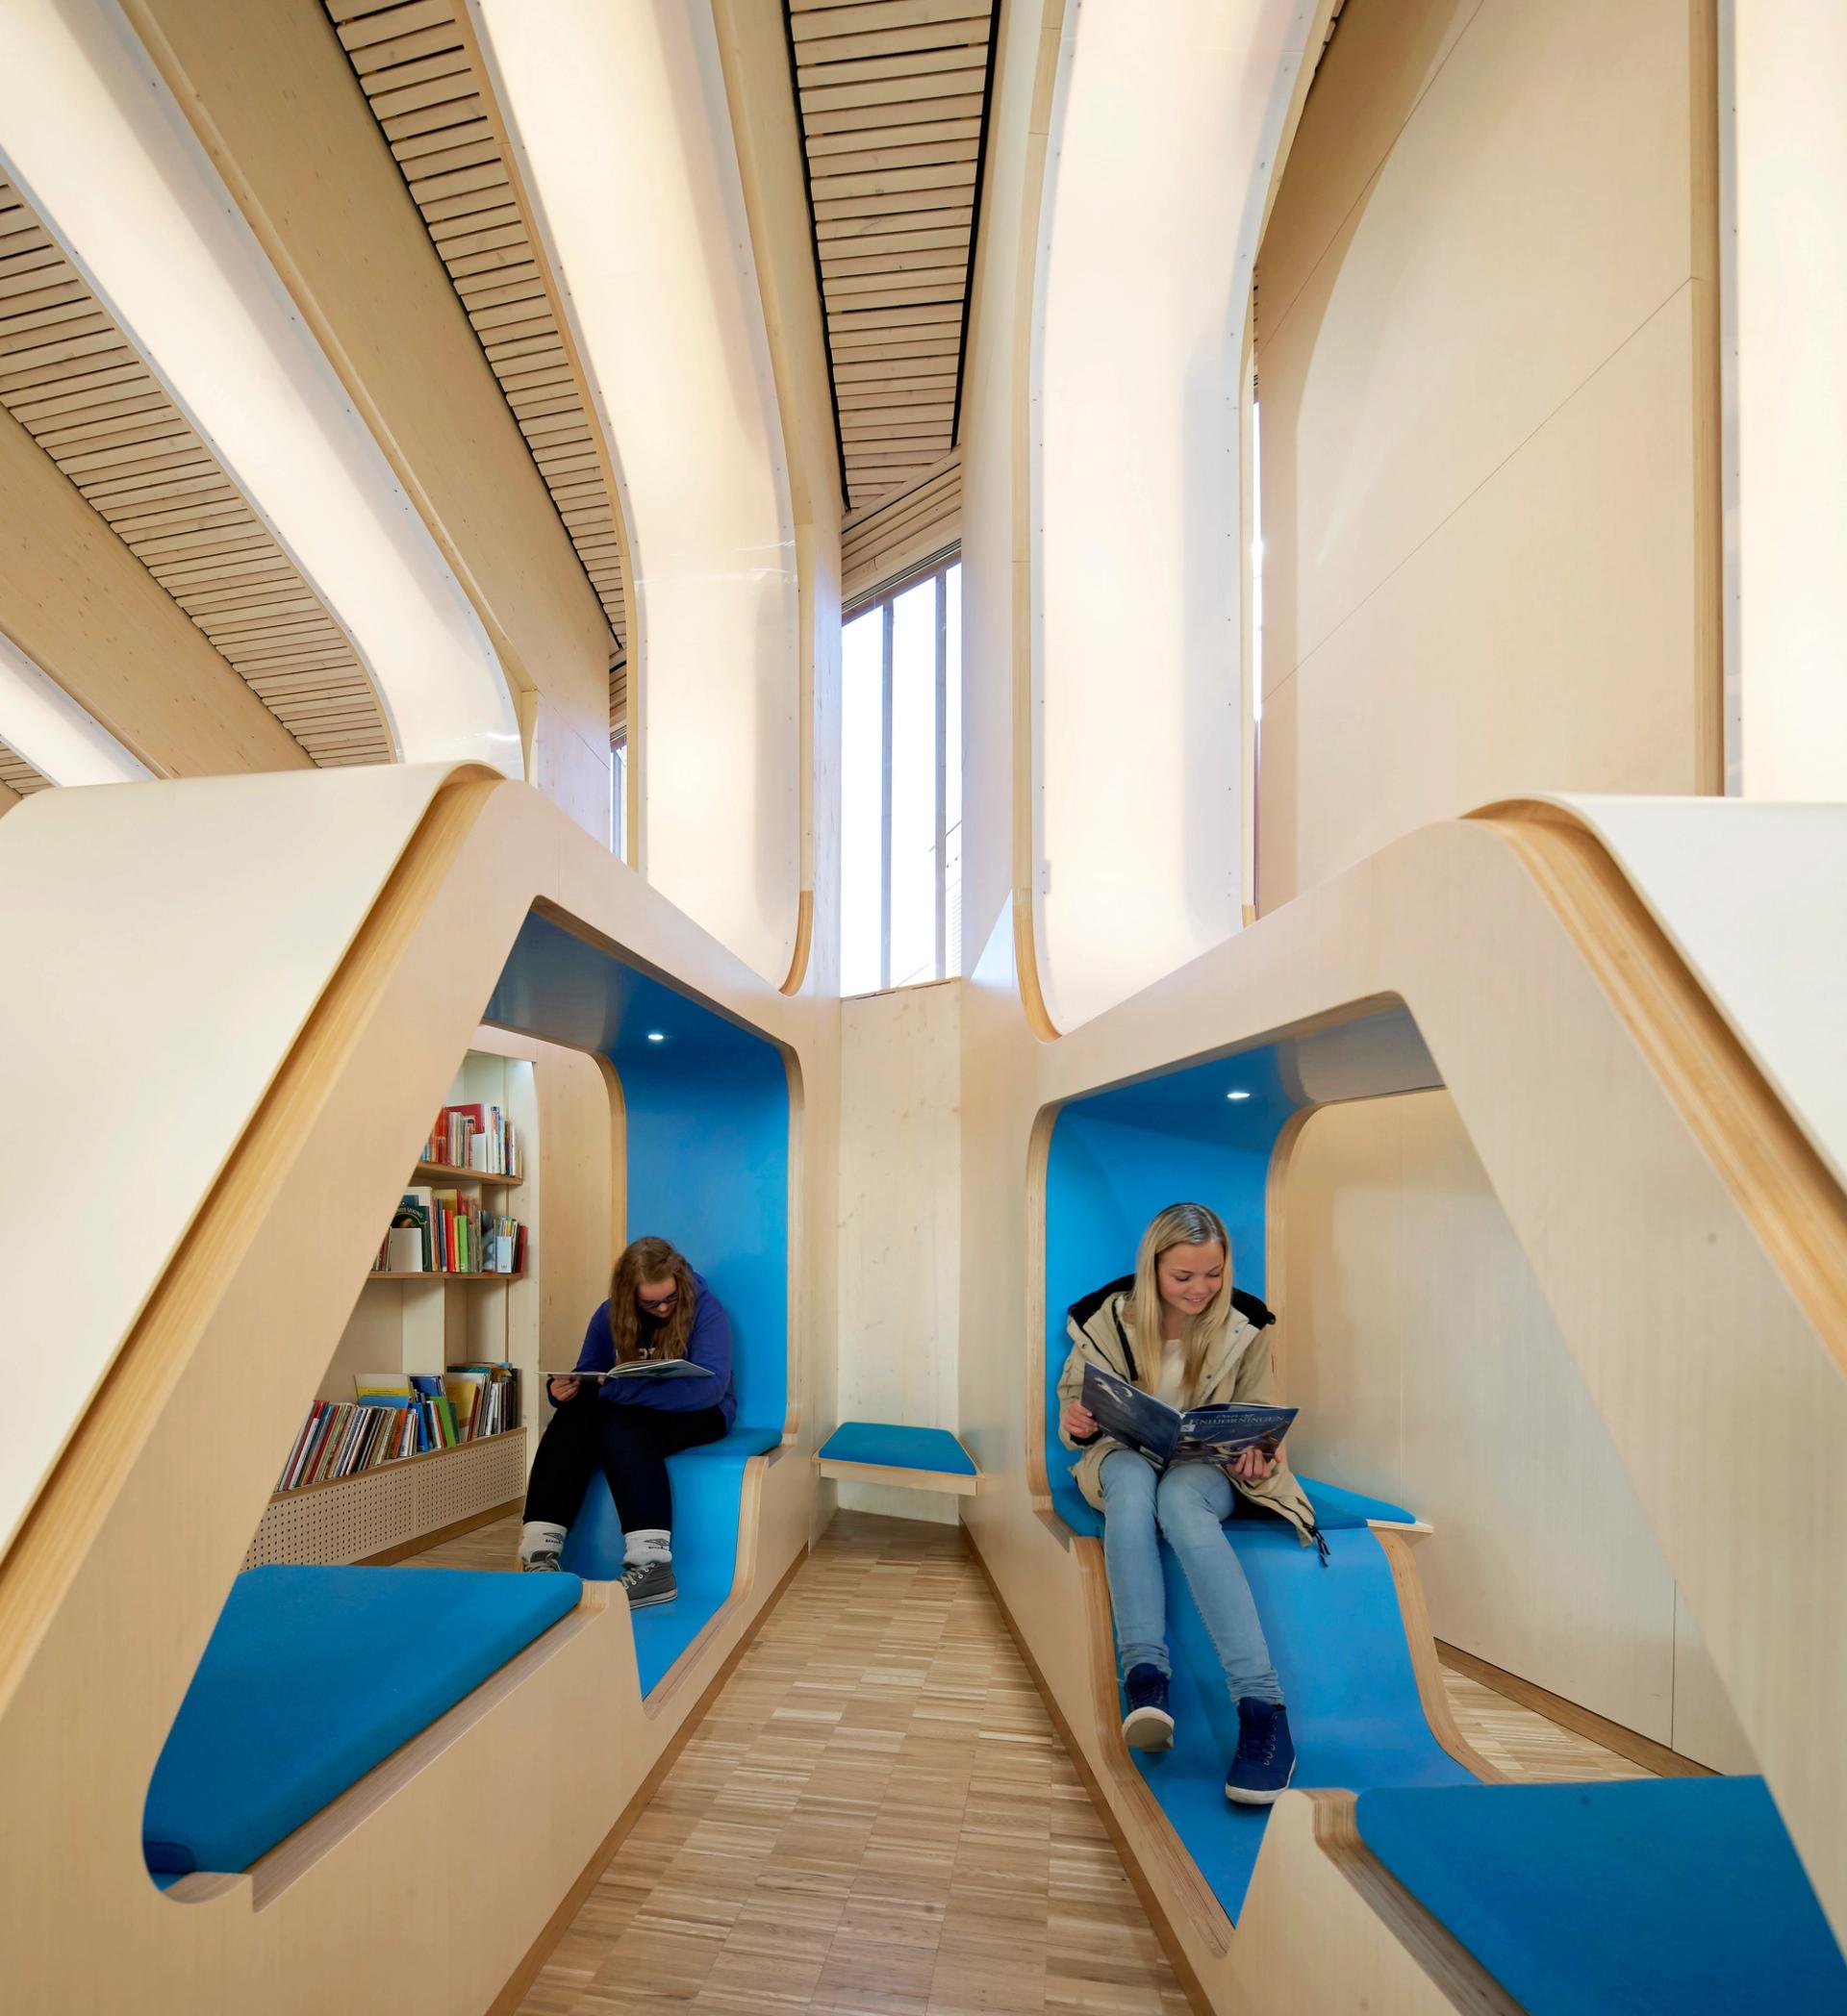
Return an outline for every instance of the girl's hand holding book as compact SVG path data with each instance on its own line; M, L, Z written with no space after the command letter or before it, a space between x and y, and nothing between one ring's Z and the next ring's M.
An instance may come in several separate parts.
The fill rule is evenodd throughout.
M1061 1415L1061 1425L1065 1433L1075 1438L1090 1437L1096 1433L1099 1424L1092 1413L1078 1401L1071 1401L1066 1404Z
M1232 1461L1225 1466L1227 1474L1251 1482L1261 1481L1269 1477L1278 1466L1274 1454L1256 1444L1240 1452Z
M548 1388L552 1400L558 1404L565 1404L575 1399L580 1389L581 1383L575 1376L550 1379Z

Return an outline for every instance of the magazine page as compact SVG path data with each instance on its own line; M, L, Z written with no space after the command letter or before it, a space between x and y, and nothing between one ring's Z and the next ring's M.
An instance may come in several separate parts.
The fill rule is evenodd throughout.
M1191 1409L1181 1420L1170 1462L1177 1463L1202 1461L1223 1464L1255 1445L1273 1453L1300 1411L1294 1408L1234 1403Z
M1168 1464L1181 1430L1181 1418L1177 1411L1093 1363L1085 1363L1080 1399L1104 1433L1143 1453L1159 1468Z

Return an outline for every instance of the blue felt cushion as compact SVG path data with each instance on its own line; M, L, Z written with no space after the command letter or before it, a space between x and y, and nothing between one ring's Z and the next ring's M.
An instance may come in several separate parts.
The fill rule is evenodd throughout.
M1464 1791L1375 1790L1358 1799L1356 1818L1365 1844L1531 2016L1731 2016L1747 2007L1835 2016L1847 2009L1847 1969L1762 1778L1741 1777L1489 1786Z
M881 1466L933 1471L971 1476L977 1474L975 1465L953 1434L944 1429L848 1421L840 1424L820 1450L822 1458Z
M1295 1782L1303 1786L1474 1785L1471 1775L1439 1746L1423 1712L1391 1570L1377 1535L1364 1528L1329 1531L1328 1566L1278 1519L1229 1522L1225 1529L1248 1578L1285 1695L1299 1757ZM1130 1752L1171 1823L1229 1917L1238 1918L1261 1843L1267 1809L1227 1805L1222 1784L1237 1740L1235 1710L1220 1666L1171 1550L1163 1547L1177 1740L1168 1753Z
M241 1871L476 1687L579 1602L582 1585L574 1575L521 1576L449 1570L266 1566L238 1575L155 1768L143 1815L144 1845L150 1868L164 1874Z
M642 1694L650 1692L730 1593L735 1576L743 1475L747 1461L779 1446L782 1429L740 1421L722 1440L667 1457L673 1500L673 1567L679 1593L673 1601L634 1611L632 1622ZM623 1564L623 1536L606 1480L599 1473L592 1477L563 1550L563 1567L589 1580L620 1579Z

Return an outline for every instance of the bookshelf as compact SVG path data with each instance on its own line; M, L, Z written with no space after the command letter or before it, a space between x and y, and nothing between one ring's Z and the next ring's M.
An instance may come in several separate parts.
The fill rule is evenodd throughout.
M510 1175L485 1172L442 1163L420 1161L414 1166L413 1180L417 1183L459 1182L471 1183L485 1190L505 1190L520 1187L525 1179L523 1174Z
M273 1495L253 1539L246 1566L266 1562L343 1563L408 1550L420 1539L495 1509L523 1493L532 1427L544 1414L539 1380L538 1173L541 1146L533 1065L529 1061L471 1049L463 1059L443 1104L498 1106L517 1130L520 1167L511 1176L418 1159L406 1172L405 1184L453 1191L496 1214L518 1217L526 1227L525 1268L519 1273L368 1272L356 1289L352 1313L314 1397L321 1400L353 1400L357 1375L373 1373L440 1373L451 1363L508 1362L518 1371L522 1426L446 1449L402 1457L346 1476Z
M522 1273L452 1273L437 1275L421 1271L392 1272L374 1271L367 1276L367 1283L380 1282L427 1282L440 1279L445 1285L477 1282L505 1283L522 1278Z

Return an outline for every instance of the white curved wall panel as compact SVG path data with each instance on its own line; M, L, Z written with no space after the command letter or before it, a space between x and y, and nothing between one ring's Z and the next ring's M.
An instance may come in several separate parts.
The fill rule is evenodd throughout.
M669 0L475 1L488 58L593 386L621 489L630 560L632 747L639 745L640 866L649 881L763 976L780 982L792 964L799 896L797 569L784 438L722 73L710 9Z
M0 739L54 785L76 786L147 780L153 773L6 637L0 633Z
M1733 5L1738 413L1738 544L1743 788L1748 796L1838 801L1847 795L1847 685L1840 672L1840 639L1847 620L1847 570L1839 564L1847 530L1847 487L1840 482L1840 443L1847 435L1847 383L1839 365L1847 325L1847 128L1839 96L1847 61L1847 12L1834 0L1740 0Z
M1066 13L1042 219L1034 336L1033 431L1036 935L1047 1007L1060 1029L1079 1024L1232 933L1240 921L1239 363L1252 266L1271 158L1286 109L1308 8L1278 0L1171 0L1152 10L1129 0L1085 0Z
M407 761L478 760L516 777L523 773L518 719L506 679L483 625L160 76L113 0L12 0L0 13L0 159L195 428L353 639L380 692L399 754Z

